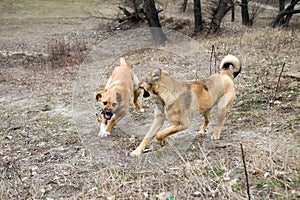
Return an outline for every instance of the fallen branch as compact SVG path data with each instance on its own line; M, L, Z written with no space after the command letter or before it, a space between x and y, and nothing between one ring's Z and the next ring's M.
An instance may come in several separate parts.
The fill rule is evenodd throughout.
M245 156L242 143L240 143L241 150L243 163L245 174L246 180L246 184L247 190L248 200L251 200L250 191L248 176L247 168L246 167Z
M119 5L119 9L123 11L123 12L126 17L122 18L118 20L120 24L122 22L123 22L127 20L137 22L143 19L143 18L140 16L144 14L136 8L135 11L136 12L131 13L133 12L128 11L125 7L120 7Z

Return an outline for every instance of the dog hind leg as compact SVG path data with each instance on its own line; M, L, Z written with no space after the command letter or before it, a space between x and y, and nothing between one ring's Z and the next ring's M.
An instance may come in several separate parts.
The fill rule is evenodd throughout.
M209 123L211 118L210 117L210 113L205 113L204 115L203 113L204 121L202 125L200 131L199 129L199 133L202 135L205 135L206 133L206 129Z
M230 108L231 104L232 104L234 99L234 95L225 95L219 100L218 107L218 123L217 128L212 137L213 140L219 139L221 134L222 128L224 124L224 122L226 115Z

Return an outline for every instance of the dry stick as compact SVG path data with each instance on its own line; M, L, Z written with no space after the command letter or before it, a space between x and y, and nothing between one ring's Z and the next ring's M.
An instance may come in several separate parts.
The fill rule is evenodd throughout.
M243 164L245 173L246 181L247 191L248 199L251 200L250 191L248 176L246 165L244 152L242 143L240 143L242 155Z
M274 95L272 99L274 101L276 97L278 90L280 82L281 77L286 63L283 63L280 74L279 75L276 87Z
M215 49L214 45L212 45L212 49L210 59L210 76L212 73L212 60Z

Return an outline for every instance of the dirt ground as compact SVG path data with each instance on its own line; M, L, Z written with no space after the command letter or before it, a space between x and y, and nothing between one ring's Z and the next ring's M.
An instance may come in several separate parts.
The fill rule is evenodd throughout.
M131 41L130 30L136 31L136 38L141 38L146 27L146 22L118 25L114 19L121 14L117 7L122 4L118 1L74 1L20 1L2 0L0 5L0 154L1 162L0 199L165 199L164 196L169 195L174 199L248 199L247 188L241 149L242 143L247 169L251 199L300 199L300 93L299 89L300 71L300 31L299 18L295 17L289 29L271 29L267 25L275 10L263 10L254 23L254 27L249 28L242 26L238 19L233 23L227 17L222 24L220 32L213 36L193 35L192 3L189 3L187 13L179 12L180 3L171 3L165 0L165 10L160 14L163 27L177 32L201 46L199 66L218 65L223 56L229 53L236 55L240 58L243 66L242 73L234 80L237 90L237 97L227 117L220 140L214 142L210 139L215 123L214 119L205 137L188 132L185 136L180 135L171 137L163 149L153 140L147 152L139 158L130 158L129 154L138 144L151 123L153 105L151 100L141 100L147 112L141 114L130 108L127 118L114 129L110 138L101 140L97 137L98 126L95 114L96 108L93 98L95 91L103 87L111 71L118 61L118 56L105 60L97 52L104 52L108 42L112 45L108 52L116 51L117 45L111 43L122 35L118 43ZM146 70L145 66L154 64L169 69L173 75L185 81L204 77L210 73L209 68L194 68L194 64L172 52L154 49L141 49L130 51L129 47L120 46L129 49L123 56L139 75ZM214 45L214 56L210 62L212 47ZM98 72L94 71L98 69L95 63L102 67ZM78 92L86 98L79 99ZM111 65L103 67L106 62ZM83 111L89 115L81 115Z

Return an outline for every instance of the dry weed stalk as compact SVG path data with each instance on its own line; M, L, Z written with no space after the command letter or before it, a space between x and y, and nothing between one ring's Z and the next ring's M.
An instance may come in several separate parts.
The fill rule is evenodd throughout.
M49 56L49 60L51 63L51 67L62 66L72 66L77 65L83 62L85 54L85 51L87 51L86 42L81 40L79 42L78 40L74 41L67 41L64 39L53 39L49 42L48 43L47 48Z
M212 48L210 56L210 75L212 75L212 64L214 58L214 60L215 74L217 72L216 63L216 54L215 47L216 46L212 45Z
M241 150L243 163L244 171L245 172L246 184L248 199L249 200L251 200L250 192L250 188L249 183L248 174L246 165L245 156L243 148L243 144L241 142L240 144Z
M285 62L282 66L278 79L274 94L271 100L272 102L271 103L273 104L277 94L279 88L280 82L281 77L286 63Z

